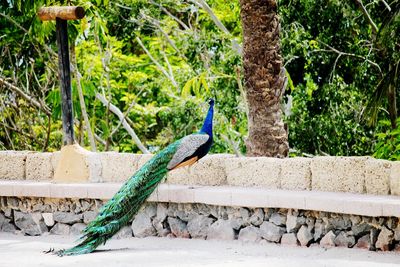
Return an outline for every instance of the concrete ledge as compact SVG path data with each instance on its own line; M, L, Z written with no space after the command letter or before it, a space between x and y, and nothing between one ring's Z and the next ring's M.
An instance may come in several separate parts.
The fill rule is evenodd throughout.
M193 166L181 168L168 173L166 183L171 184L206 186L228 186L261 187L267 189L302 190L315 191L341 192L382 195L400 195L400 162L395 162L374 159L370 157L326 157L304 158L300 157L280 159L264 157L238 157L228 154L216 154L206 156ZM74 182L106 182L117 183L126 181L146 162L150 159L153 155L132 154L111 152L91 153L80 147L74 150L76 155L82 154L80 158L74 156L76 164L69 160L65 160L63 172L58 173L68 174L69 179L56 179L60 165L61 153L38 153L23 151L0 151L0 180L16 180L57 181L61 183Z
M221 186L217 187L207 186L193 186L183 185L161 184L148 200L154 202L193 203L202 203L211 205L244 207L255 208L277 208L311 210L320 211L377 217L382 216L389 216L400 217L400 197L392 196L381 196L349 193L287 190ZM55 184L47 182L13 181L0 181L0 196L31 197L70 198L109 199L118 191L122 184L118 183L89 184Z

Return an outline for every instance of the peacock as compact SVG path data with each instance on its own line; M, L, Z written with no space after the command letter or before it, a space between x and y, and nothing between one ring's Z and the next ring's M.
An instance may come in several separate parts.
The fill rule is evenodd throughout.
M65 256L85 254L93 252L99 246L103 244L120 230L123 226L127 225L131 218L135 215L146 200L156 188L162 179L166 176L167 172L184 166L190 166L206 155L209 151L213 142L213 124L214 100L210 98L208 112L201 129L199 132L186 136L166 147L145 164L128 180L123 185L117 193L101 208L97 217L91 222L86 227L83 231L83 236L79 239L80 243L74 247L66 250L50 251L59 256Z

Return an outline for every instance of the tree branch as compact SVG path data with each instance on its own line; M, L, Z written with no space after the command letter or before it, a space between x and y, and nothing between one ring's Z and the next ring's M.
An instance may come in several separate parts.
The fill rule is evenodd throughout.
M371 26L374 34L378 34L377 33L379 29L378 28L372 19L366 8L363 3L362 0L354 0L356 1L364 16L367 20Z
M378 69L382 77L383 74L381 69L379 65L375 62L374 62L363 56L354 54L352 53L348 53L340 51L333 47L321 41L317 41L320 43L329 48L329 50L315 50L316 52L318 51L333 52L338 54L338 56L336 60L335 59L335 63L334 70L338 59L342 56L348 56L357 58L362 59L369 63Z
M121 121L123 126L131 136L133 140L138 147L142 152L146 154L150 154L150 153L140 140L133 129L131 127L128 123L120 109L114 105L109 101L102 95L98 93L96 93L96 98L101 101L104 106L109 107L109 110L115 114L119 119Z
M150 3L159 7L160 7L161 10L173 19L179 24L186 30L190 30L190 28L183 22L175 16L171 14L168 10L161 5L151 0L150 2L149 0Z
M231 36L232 41L232 46L235 51L240 55L242 54L242 49L241 47L233 37L231 33L229 31L218 18L214 13L208 4L203 0L192 0L190 1L198 5L204 9L205 10L216 25L221 31L230 36Z
M146 48L139 37L136 37L136 39L139 44L152 61L156 66L159 70L160 71L169 79L175 88L178 88L178 86L176 82L172 76L164 69L158 61L154 59L154 58L151 54Z
M76 61L75 47L72 43L71 50L71 64L74 66L73 71L76 78L76 82L78 91L79 99L81 110L85 123L86 128L88 135L91 147L91 151L96 152L96 145L93 134L88 116L86 109L81 82L81 74L78 69L78 67Z
M3 85L12 91L16 93L26 100L33 106L43 111L46 115L50 116L51 114L48 107L41 104L36 100L32 97L28 95L19 88L8 82L3 78L0 77L0 85Z
M385 0L381 0L382 3L383 1L383 3L388 10L389 11L391 11L391 7L390 6Z

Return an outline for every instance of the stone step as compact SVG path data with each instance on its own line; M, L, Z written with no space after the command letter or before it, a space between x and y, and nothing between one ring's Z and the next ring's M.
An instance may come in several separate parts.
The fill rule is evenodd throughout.
M347 214L369 216L377 217L382 216L389 216L400 217L400 197L396 196L371 195L363 194L333 192L311 191L301 191L232 186L197 186L164 184L160 184L156 191L151 195L148 201L153 202L194 203L202 203L211 205L261 208L279 208L322 211ZM0 181L0 196L31 197L107 199L111 198L121 187L122 183L102 183L56 184L48 182L22 181Z

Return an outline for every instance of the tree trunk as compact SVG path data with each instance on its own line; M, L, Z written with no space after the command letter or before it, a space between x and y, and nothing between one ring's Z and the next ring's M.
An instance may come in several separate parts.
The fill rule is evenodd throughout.
M282 64L282 58L280 54L280 40L279 36L280 26L277 13L277 0L240 0L242 25L243 29L243 58L245 89L249 108L248 119L249 136L246 141L247 151L247 156L254 156L285 157L288 155L288 141L287 134L281 116L281 99L285 77Z

